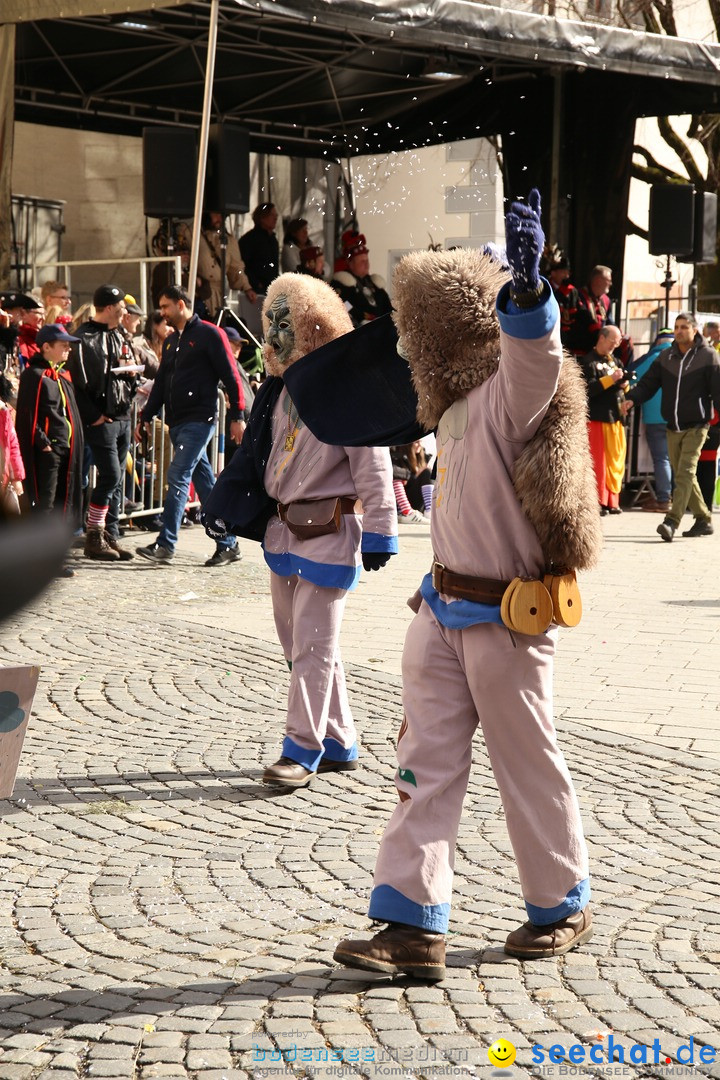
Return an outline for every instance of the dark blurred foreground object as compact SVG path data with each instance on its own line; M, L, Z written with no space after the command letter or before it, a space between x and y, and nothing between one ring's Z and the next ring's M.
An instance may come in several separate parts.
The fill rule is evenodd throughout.
M13 614L38 595L60 572L72 539L72 530L61 517L44 516L27 518L0 517L0 621ZM0 667L0 799L10 798L13 792L20 756L40 671L38 666Z
M62 519L43 515L42 518L16 518L0 517L0 621L22 608L39 594L60 573L72 540L72 529ZM0 734L2 731L2 720L0 714Z
M416 419L417 397L407 362L397 351L398 337L391 315L386 315L363 325L304 356L284 372L283 379L301 418L316 438L332 445L399 445L412 442L428 433Z

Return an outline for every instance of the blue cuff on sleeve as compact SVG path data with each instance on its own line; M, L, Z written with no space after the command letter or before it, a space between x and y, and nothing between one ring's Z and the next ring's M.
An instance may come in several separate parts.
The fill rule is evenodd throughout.
M370 533L362 533L361 550L364 553L381 553L398 554L398 536L384 536L380 534Z
M508 335L517 339L537 339L545 336L552 330L559 318L559 308L552 290L548 282L543 279L545 287L544 293L537 305L528 309L520 309L510 299L510 284L506 283L498 294L496 308L501 328Z

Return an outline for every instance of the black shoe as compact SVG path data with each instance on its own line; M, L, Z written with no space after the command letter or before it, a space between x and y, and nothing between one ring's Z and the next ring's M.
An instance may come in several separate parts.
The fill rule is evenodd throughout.
M143 509L143 503L139 501L135 501L126 499L123 507L124 513L128 516Z
M215 552L204 564L207 567L211 567L225 565L241 560L242 556L240 552L237 544L231 548L218 548Z
M608 514L613 515L618 515L624 513L620 507L608 507L607 510Z
M609 513L609 508L601 504L600 508L599 513L600 511L600 516L605 516Z
M692 538L712 535L714 531L712 522L708 520L696 519L693 525L690 529L683 531L682 536Z
M172 560L174 556L174 552L156 543L147 546L136 548L137 554L151 561L158 563L166 563Z
M672 542L677 527L672 521L666 518L657 528L657 532L665 542Z
M193 528L194 523L189 517L186 513L184 513L181 520L181 528Z

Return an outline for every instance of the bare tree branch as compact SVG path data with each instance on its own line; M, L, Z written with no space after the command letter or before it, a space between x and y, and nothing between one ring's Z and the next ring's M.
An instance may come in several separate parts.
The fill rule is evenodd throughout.
M632 161L633 174L641 179L646 179L648 183L666 182L687 183L687 177L683 176L670 168L659 163L646 148L635 145L632 152L645 158L645 165ZM635 170L642 170L643 175Z
M649 231L635 224L632 220L628 218L626 226L626 235L636 235L646 240L649 240Z
M719 0L708 0L708 4L715 28L717 37L720 39L720 4Z
M664 140L675 152L683 163L690 181L700 189L704 188L705 180L695 160L689 147L683 138L673 128L667 116L660 116L657 120L660 133Z
M638 0L638 4L637 9L640 13L644 22L646 30L652 33L661 34L662 29L655 12L652 0Z
M648 184L666 183L668 179L667 173L647 167L633 161L631 167L631 176Z

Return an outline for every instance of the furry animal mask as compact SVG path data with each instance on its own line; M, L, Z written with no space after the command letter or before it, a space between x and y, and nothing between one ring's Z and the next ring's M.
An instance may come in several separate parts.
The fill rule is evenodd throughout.
M397 266L393 280L394 316L403 354L407 356L418 397L418 420L430 430L436 427L440 418L449 406L482 382L497 369L499 357L499 327L495 310L495 301L498 291L508 278L497 263L474 249L442 252L417 252L404 257Z
M281 363L274 348L266 342L263 347L263 354L267 369L272 375L282 376L287 367L301 357L334 339L352 331L353 325L343 303L336 292L325 282L305 274L286 273L274 280L268 289L263 311L263 330L267 339L270 323L268 314L272 308L283 297L287 300L288 319L295 338L288 359Z
M431 430L450 406L495 373L500 361L500 334L494 303L500 288L508 278L495 260L477 250L412 253L401 260L394 274L394 318L400 338L400 346L409 363L418 397L417 419ZM602 542L595 481L587 439L587 403L584 383L577 362L568 356L562 364L557 388L537 432L524 448L515 465L513 480L516 494L541 543L547 568L584 569L596 563Z

